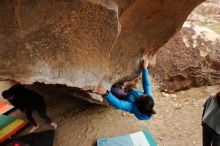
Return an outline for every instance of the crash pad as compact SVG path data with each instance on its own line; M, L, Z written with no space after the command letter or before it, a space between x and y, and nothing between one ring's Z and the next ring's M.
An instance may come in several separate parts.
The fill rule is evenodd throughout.
M9 111L13 109L15 107L10 104L3 102L0 101L0 114L4 114Z
M21 136L22 137L18 137L13 140L9 143L5 145L7 146L17 146L15 145L24 146L53 146L53 144L55 132L54 130L49 130L45 131L42 131L37 133L33 133Z
M27 123L27 122L21 119L18 119L14 117L5 115L0 115L0 143L4 142L7 139L11 136L15 134L24 127Z
M157 146L157 145L153 138L149 132L145 130L146 131L141 131L125 135L113 137L107 138L103 138L97 139L97 146L129 146Z

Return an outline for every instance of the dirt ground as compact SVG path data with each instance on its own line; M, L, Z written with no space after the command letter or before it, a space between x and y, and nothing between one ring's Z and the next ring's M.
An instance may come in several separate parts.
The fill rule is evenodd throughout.
M151 121L140 121L130 114L113 108L100 105L88 104L90 103L69 97L61 97L56 99L53 104L49 103L48 112L51 117L58 123L59 127L57 128L54 142L54 146L96 146L96 138L115 136L134 132L142 130L148 130L153 136L159 146L201 146L201 117L203 106L202 106L205 99L211 94L220 89L219 85L218 86L208 87L195 88L173 94L167 94L161 93L155 86L154 90L154 94L156 101L156 107L155 109L157 113ZM38 122L41 123L40 131L51 127L38 118ZM18 117L23 117L22 113L17 111L12 114ZM0 88L2 88L1 84Z

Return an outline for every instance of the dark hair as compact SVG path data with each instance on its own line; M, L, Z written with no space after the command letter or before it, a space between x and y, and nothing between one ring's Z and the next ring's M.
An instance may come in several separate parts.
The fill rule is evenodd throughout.
M4 99L8 99L6 98L13 96L13 94L10 90L6 90L2 92L2 95Z
M217 93L216 93L215 97L214 97L220 107L220 91Z
M141 114L148 116L152 116L152 114L156 114L156 113L153 108L154 106L154 101L152 97L145 94L144 94L140 96L136 101L137 106Z

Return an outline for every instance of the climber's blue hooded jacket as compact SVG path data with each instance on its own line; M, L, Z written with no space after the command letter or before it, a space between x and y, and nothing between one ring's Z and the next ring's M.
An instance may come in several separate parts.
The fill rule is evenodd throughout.
M145 115L141 114L135 102L137 98L139 98L141 95L146 94L149 96L153 97L152 92L152 90L150 84L149 74L147 69L143 69L142 72L142 84L144 91L145 92L143 92L139 90L134 90L134 89L126 95L126 102L125 100L121 100L114 96L111 92L105 97L109 104L116 108L116 109L120 109L134 114L139 120L147 120L151 119L151 115L150 117Z

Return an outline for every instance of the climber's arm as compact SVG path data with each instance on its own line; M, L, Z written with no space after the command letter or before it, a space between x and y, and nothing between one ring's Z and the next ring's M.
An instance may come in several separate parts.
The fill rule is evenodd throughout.
M133 106L133 104L132 103L127 101L121 100L117 98L110 92L109 91L108 95L105 96L105 98L108 102L108 103L117 109L120 109L128 112L132 112Z
M141 64L142 72L142 85L144 89L144 93L148 95L149 96L153 96L150 82L149 73L147 68L148 66L148 62L145 61L147 60L142 60Z

